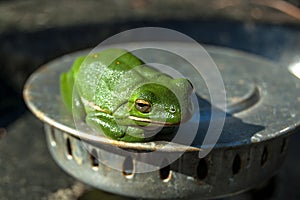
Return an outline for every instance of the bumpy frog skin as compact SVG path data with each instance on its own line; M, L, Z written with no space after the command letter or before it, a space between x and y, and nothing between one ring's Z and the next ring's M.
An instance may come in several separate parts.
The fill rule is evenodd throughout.
M129 142L137 142L148 141L154 138L153 134L163 127L178 126L181 122L189 119L193 112L191 100L192 87L190 83L187 79L181 78L175 79L155 69L145 65L140 59L123 49L110 49L83 57L78 57L74 62L71 69L67 72L61 74L60 85L62 99L68 110L72 111L72 103L73 87L78 93L83 104L86 115L86 123L113 139ZM162 131L160 133L166 134L166 132Z

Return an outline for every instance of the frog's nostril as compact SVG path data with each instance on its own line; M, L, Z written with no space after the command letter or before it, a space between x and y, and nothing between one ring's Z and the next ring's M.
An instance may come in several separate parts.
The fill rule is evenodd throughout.
M170 112L175 113L176 111L176 109L171 109Z
M169 109L170 114L171 113L176 113L176 108L172 107Z

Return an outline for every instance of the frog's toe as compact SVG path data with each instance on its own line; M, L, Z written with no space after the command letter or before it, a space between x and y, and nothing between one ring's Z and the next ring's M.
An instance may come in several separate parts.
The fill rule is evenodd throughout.
M128 127L125 134L121 139L120 137L120 141L131 142L144 142L149 140L152 138L150 138L145 135L145 131L142 129L134 127Z
M119 141L130 142L144 142L145 140L145 138L130 136L132 135L126 135L118 140L121 140Z

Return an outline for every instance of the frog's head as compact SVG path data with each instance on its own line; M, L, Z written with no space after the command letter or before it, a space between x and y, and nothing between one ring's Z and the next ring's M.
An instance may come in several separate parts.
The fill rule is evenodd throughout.
M186 121L192 116L193 110L193 106L191 102L191 96L193 88L191 84L187 79L180 78L178 79L171 79L171 81L167 83L167 87L163 84L155 83L148 83L141 86L136 89L131 96L129 100L129 114L130 119L134 121L136 125L142 126L146 126L150 124L158 126L168 126L177 125L182 122Z

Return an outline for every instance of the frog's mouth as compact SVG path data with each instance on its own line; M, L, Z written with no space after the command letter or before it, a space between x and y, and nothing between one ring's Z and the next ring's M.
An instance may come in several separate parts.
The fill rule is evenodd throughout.
M177 126L181 123L172 123L163 121L159 121L147 118L144 118L133 116L132 115L128 117L130 119L136 122L141 122L145 123L149 125L149 124L157 126Z
M131 115L127 117L136 122L140 122L144 124L140 126L144 126L145 128L158 127L165 127L176 126L181 125L179 124L185 121L185 120L182 121L177 123L173 123L162 121L155 120L148 118L143 118ZM81 97L81 99L85 106L89 106L91 108L100 112L104 112L105 113L110 114L112 113L105 109L103 109L94 103L87 100Z

